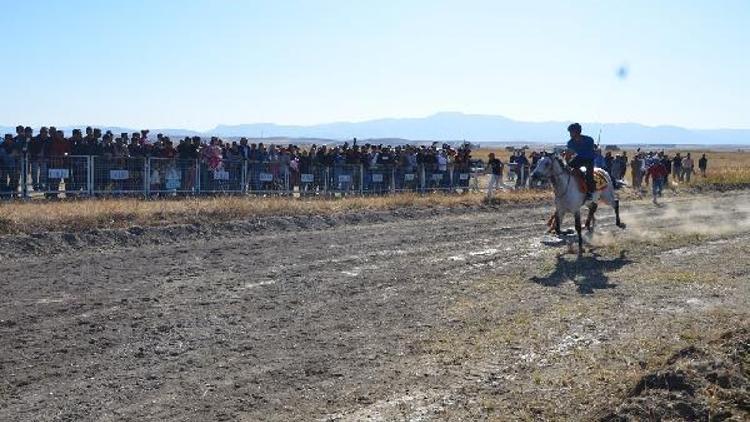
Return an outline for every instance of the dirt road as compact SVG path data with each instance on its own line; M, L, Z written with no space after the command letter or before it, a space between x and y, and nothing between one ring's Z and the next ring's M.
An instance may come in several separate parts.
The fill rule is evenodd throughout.
M0 309L0 420L71 421L100 420L268 420L591 419L620 403L639 377L658 367L678 348L702 344L747 320L750 301L749 273L750 195L736 193L672 198L661 208L642 201L624 204L624 219L630 226L624 233L612 226L612 211L601 207L602 220L585 256L578 261L565 245L543 234L550 207L512 207L506 210L394 211L386 218L363 214L346 217L347 224L296 224L256 231L224 229L219 233L179 240L90 247L74 242L27 257L5 258L0 265L1 304ZM149 236L132 230L122 237ZM30 240L7 240L15 247Z

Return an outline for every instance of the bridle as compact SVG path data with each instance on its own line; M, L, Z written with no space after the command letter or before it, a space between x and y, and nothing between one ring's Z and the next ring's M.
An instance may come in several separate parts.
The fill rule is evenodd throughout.
M559 196L567 192L572 177L571 173L564 170L564 166L560 159L556 157L552 157L554 158L550 158L552 166L552 170L549 177L553 182L553 186L556 179L562 181L562 176L567 174L567 178L564 189L558 192ZM559 171L555 171L554 161L557 161L560 166ZM554 190L558 190L556 186Z

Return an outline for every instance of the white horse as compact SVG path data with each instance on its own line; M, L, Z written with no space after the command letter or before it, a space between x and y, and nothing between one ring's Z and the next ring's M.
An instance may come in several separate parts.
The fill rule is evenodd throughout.
M539 160L531 175L532 178L549 178L554 190L556 212L550 220L554 222L554 230L559 236L560 232L560 226L563 216L567 213L573 213L575 220L575 228L578 236L579 256L583 253L583 246L580 209L586 202L586 193L579 182L578 176L573 174L573 170L562 161L558 156L546 155ZM594 214L598 207L598 200L611 206L615 210L616 225L623 229L627 226L621 222L619 212L619 200L614 190L614 184L607 172L599 168L594 168L595 172L604 177L607 186L600 190L593 192L591 201L587 204L589 211L585 226L589 232L593 232L595 220Z

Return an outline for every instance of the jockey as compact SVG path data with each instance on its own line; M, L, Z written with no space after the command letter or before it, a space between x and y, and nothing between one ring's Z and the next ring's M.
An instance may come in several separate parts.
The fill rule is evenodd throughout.
M581 134L582 129L580 123L574 123L567 127L570 134L570 139L567 144L567 149L577 154L569 163L570 166L577 169L581 167L585 167L586 171L584 175L587 187L586 200L592 200L592 194L595 190L594 173L594 167L595 147L594 140L590 137Z

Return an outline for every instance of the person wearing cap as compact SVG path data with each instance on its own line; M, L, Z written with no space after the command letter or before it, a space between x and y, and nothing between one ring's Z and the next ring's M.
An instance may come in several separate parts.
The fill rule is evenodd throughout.
M576 168L585 167L586 170L584 176L587 187L586 200L591 200L592 194L595 190L594 173L594 155L595 145L594 140L590 137L582 134L582 126L578 123L574 123L568 126L568 131L570 135L570 139L567 144L568 150L572 151L577 155L568 163L571 167Z
M32 186L34 190L41 190L46 182L47 174L46 164L45 160L51 139L47 127L41 127L38 135L32 138L29 144L29 156L32 181Z

